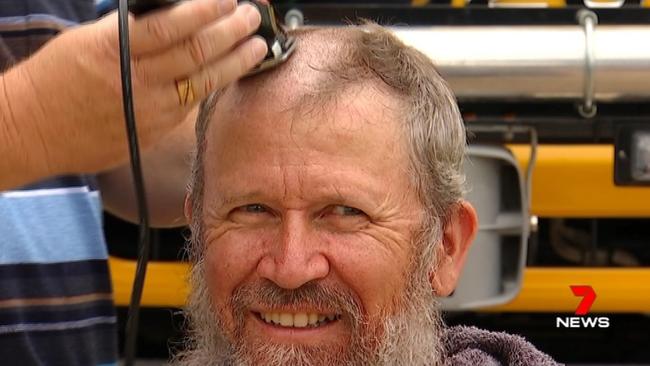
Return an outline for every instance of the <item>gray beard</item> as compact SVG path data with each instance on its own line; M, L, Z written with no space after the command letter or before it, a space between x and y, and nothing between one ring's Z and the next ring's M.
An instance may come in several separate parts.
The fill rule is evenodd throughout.
M332 348L328 349L267 343L246 344L242 335L226 335L222 321L213 307L213 302L207 284L202 257L195 257L190 276L192 288L185 311L188 321L188 336L185 342L185 350L175 355L171 365L182 366L284 366L288 365L311 366L339 365L346 366L438 366L443 364L442 336L444 328L438 303L432 291L427 274L412 274L408 288L395 303L400 303L400 310L397 314L384 316L385 321L371 327L360 318L360 314L351 315L352 336L345 349ZM195 242L194 250L202 247ZM199 230L193 232L193 236L199 233Z

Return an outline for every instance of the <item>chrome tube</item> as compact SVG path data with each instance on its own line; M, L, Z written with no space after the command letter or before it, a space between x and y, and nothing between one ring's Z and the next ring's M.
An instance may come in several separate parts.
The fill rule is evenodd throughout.
M476 99L525 100L545 98L585 100L585 90L592 89L594 101L650 100L650 26L593 26L588 40L584 28L577 24L573 26L471 26L447 27L394 27L393 29L404 42L417 48L433 59L441 73L449 83L459 99L470 100ZM589 43L593 49L587 49Z

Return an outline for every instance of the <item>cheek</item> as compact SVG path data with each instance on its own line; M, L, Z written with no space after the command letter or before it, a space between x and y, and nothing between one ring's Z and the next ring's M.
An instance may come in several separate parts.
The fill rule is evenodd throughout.
M408 266L408 254L386 249L386 244L379 242L372 237L361 235L355 235L344 238L330 238L330 256L331 265L337 277L358 295L369 319L381 318L384 314L393 312L396 299L403 294L405 287L405 270Z
M207 248L205 257L206 273L206 278L215 307L231 318L232 311L222 311L229 310L229 302L236 288L254 276L258 262L263 257L264 239L260 235L233 230L225 233L218 238L207 242Z

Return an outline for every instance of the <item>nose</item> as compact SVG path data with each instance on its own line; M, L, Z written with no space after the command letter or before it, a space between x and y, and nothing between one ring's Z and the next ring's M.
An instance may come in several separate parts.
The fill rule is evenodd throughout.
M281 231L274 241L270 243L271 247L268 252L260 261L257 268L258 275L273 282L280 287L287 289L296 289L308 282L324 278L328 275L330 269L328 259L320 250L320 246L306 219L302 218L300 212L289 212L282 222Z

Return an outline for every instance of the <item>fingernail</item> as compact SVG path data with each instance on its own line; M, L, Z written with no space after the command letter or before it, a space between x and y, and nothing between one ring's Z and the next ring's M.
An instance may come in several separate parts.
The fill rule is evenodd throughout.
M261 22L261 16L257 8L251 5L245 5L249 8L247 9L246 10L246 15L249 22L250 29L251 28L257 28Z
M253 56L255 60L261 60L267 53L267 45L264 39L258 36L256 36L251 39L251 49Z
M228 13L232 11L236 6L236 0L218 0L218 4L219 12L222 14Z

